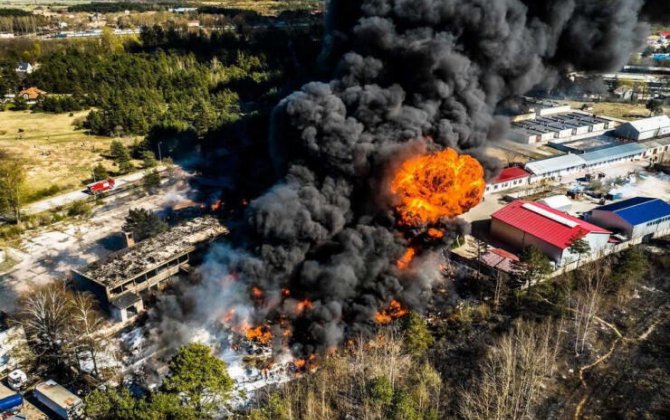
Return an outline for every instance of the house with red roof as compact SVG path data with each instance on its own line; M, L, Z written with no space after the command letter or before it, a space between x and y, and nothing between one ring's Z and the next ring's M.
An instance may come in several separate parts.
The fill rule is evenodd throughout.
M490 231L491 235L518 250L532 245L537 247L551 260L559 266L577 260L579 256L570 252L569 248L576 239L583 239L588 242L592 253L601 251L608 246L611 232L604 228L589 223L540 203L521 200L517 200L499 210L492 215Z
M518 167L510 167L502 170L498 176L491 183L487 183L485 191L485 194L488 194L522 186L529 184L531 174L522 168Z

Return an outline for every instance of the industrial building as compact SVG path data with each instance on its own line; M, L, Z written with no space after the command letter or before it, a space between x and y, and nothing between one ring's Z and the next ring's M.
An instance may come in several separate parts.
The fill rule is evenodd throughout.
M670 153L666 153L670 151L670 136L665 137L653 139L645 141L641 143L647 149L643 156L648 159L652 162L659 162L667 160L667 158L670 158Z
M163 287L167 281L181 271L188 271L190 257L197 250L199 245L209 242L228 233L227 229L220 224L215 217L205 216L188 221L154 237L140 242L133 246L114 253L104 260L94 263L79 271L73 269L73 280L78 290L92 292L98 299L104 309L108 310L116 320L125 321L142 311L144 307L141 295Z
M601 167L612 164L624 162L642 158L648 150L644 145L633 143L629 143L585 153L581 154L569 154L541 160L530 162L525 165L525 169L537 176L546 177L561 176L576 172L580 170Z
M522 111L518 114L512 117L512 122L517 122L532 119L539 117L570 112L571 108L570 105L553 100L530 97L523 97Z
M528 185L531 174L522 168L518 167L510 167L508 168L504 168L492 183L487 183L485 190L485 194L507 190L509 189Z
M514 121L512 124L512 131L510 135L511 140L526 144L538 144L552 142L558 143L567 142L598 135L613 129L619 124L617 121L578 111L571 111L571 112L537 116L526 119Z
M603 228L574 217L542 204L521 200L517 200L499 210L492 215L490 231L491 235L519 250L532 245L537 247L549 258L559 266L577 260L579 256L571 253L569 249L572 243L578 239L583 239L588 242L592 252L597 252L604 249L608 244L611 232Z
M525 169L538 176L545 177L560 176L575 172L584 168L585 162L578 154L567 154L549 158L530 162L525 165Z
M545 205L559 211L563 212L567 212L571 210L573 204L571 200L565 195L554 195L552 196L546 197L542 199L538 200L538 203Z
M642 158L647 149L643 146L638 144L623 144L616 146L585 153L579 156L585 161L585 168L595 168Z
M670 204L656 198L636 197L592 209L588 221L604 228L625 236L629 239L640 238L648 239L669 234L670 230Z
M618 127L615 131L615 135L618 137L636 141L641 141L663 136L670 135L670 118L664 114L660 116L652 117L626 123Z

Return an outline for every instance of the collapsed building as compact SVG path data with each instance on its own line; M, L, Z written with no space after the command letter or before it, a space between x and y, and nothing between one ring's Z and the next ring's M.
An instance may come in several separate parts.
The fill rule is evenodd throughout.
M102 260L91 264L81 270L73 270L72 275L75 286L78 290L94 293L103 308L108 311L114 319L123 322L140 313L144 308L143 295L162 288L172 278L181 272L188 272L190 258L202 246L228 233L228 231L215 217L207 216L193 219L160 234L117 252Z

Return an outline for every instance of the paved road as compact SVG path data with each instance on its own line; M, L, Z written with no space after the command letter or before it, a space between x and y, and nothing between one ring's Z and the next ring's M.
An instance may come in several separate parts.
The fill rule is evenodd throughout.
M143 208L154 212L175 204L175 200L188 196L190 190L187 181L178 181L176 185L162 187L156 194L138 197L132 192L110 196L102 206L96 206L91 217L85 220L71 220L23 233L19 244L6 250L11 258L19 262L8 271L0 274L0 309L11 312L14 308L19 295L37 287L67 276L72 268L82 267L109 254L120 246L120 232L130 208Z
M86 193L84 189L79 191L74 191L63 194L33 203L28 205L23 208L23 212L28 215L43 212L51 209L69 204L79 200L83 200L89 198L90 194ZM130 174L115 178L117 188L140 180L144 175L145 171L139 171ZM165 167L157 167L158 171L163 171Z

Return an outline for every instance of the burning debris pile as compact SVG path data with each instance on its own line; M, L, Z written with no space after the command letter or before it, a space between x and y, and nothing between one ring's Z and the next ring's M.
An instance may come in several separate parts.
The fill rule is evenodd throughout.
M332 82L312 82L279 103L271 145L282 178L270 191L250 202L242 224L233 231L235 247L214 246L200 271L201 283L162 299L155 311L153 334L169 346L191 339L194 328L224 324L251 341L272 346L277 354L287 350L301 359L332 350L351 337L370 336L376 327L413 310L422 310L430 305L434 286L443 282L441 249L468 227L456 218L477 204L483 195L484 179L494 176L499 164L485 157L477 148L502 136L508 123L495 109L507 99L539 87L549 87L564 70L606 71L624 63L631 51L641 43L645 26L635 20L643 3L637 0L594 1L466 0L332 0L328 5L323 63L338 69Z

